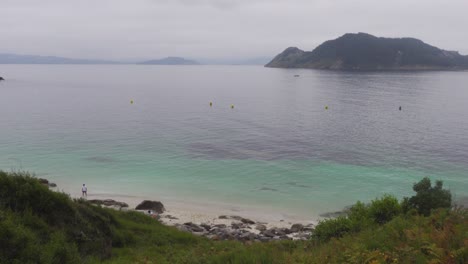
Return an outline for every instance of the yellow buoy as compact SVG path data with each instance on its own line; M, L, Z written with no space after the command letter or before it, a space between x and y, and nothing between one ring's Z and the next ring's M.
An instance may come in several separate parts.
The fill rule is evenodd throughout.
M214 104L212 102L209 103L210 107Z
M132 100L130 100L130 104L133 104L135 102Z
M325 110L328 110L328 106L325 106Z
M232 108L230 109L234 109L234 105L232 103L230 107Z

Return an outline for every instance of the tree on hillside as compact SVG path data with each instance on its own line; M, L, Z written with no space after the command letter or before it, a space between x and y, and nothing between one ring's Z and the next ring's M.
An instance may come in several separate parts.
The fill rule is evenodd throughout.
M435 182L435 186L432 186L431 181L428 177L424 177L420 182L414 184L413 189L417 194L409 198L405 198L403 203L405 208L409 209L412 208L416 209L419 213L428 216L431 212L432 209L443 208L450 208L452 199L451 192L448 190L443 189L443 182L439 180Z

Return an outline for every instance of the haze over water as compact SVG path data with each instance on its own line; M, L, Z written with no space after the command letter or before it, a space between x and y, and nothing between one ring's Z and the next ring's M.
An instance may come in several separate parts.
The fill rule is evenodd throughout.
M269 69L258 66L149 66L127 65L1 65L0 74L8 80L0 83L0 170L19 169L28 170L68 188L80 189L81 183L87 183L90 193L155 197L160 200L175 199L188 201L209 201L236 206L250 206L309 216L340 209L358 200L367 201L385 193L396 194L399 198L412 194L411 185L425 176L442 180L458 199L468 195L468 72L353 73L306 70Z

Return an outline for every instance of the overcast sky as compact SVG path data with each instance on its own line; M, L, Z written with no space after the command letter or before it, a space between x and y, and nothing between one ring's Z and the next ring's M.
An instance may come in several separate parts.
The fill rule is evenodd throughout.
M0 0L0 53L13 53L88 58L113 59L159 58L169 56L180 56L188 58L208 58L213 59L234 58L272 57L289 46L296 46L305 50L311 50L324 41L338 37L348 32L364 32L379 36L392 37L414 37L441 48L459 51L463 54L468 55L468 0L260 0L57 0Z

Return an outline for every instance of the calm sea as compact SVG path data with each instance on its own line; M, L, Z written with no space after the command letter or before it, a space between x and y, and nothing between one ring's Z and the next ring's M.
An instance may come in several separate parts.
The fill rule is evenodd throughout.
M402 197L412 194L411 185L425 176L443 181L458 199L468 196L468 72L354 73L302 70L269 69L258 66L210 66L66 65L0 65L0 75L8 80L0 83L0 170L26 170L64 186L75 186L78 191L82 183L86 183L91 193L149 196L164 200L174 198L190 201L212 201L236 205L254 205L284 212L315 216L324 212L338 210L358 200L368 201L387 192Z

